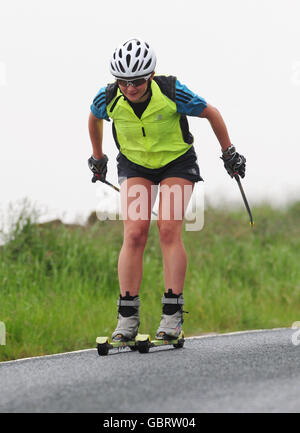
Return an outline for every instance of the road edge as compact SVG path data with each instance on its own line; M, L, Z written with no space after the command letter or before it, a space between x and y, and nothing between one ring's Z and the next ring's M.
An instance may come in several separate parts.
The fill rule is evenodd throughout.
M201 339L218 337L236 335L250 333L270 332L275 331L286 330L292 328L273 328L269 329L262 329L250 330L240 331L225 333L213 333L205 334L197 336L185 337L185 340ZM68 352L62 352L54 354L34 356L35 357L30 357L7 361L0 361L0 367L4 364L8 364L17 363L30 360L39 359L51 358L66 355L70 355L78 353L91 352L96 351L96 348L91 348L89 349L85 349Z

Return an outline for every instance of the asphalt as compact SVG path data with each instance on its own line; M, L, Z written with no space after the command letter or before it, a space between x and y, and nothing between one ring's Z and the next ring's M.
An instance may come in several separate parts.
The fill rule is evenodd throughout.
M183 350L170 347L152 348L148 354L133 353L128 349L111 352L105 357L99 357L96 349L79 352L16 361L0 364L0 412L62 412L141 413L230 412L300 412L300 345L293 344L292 336L296 331L292 329L281 329L212 336L186 340Z

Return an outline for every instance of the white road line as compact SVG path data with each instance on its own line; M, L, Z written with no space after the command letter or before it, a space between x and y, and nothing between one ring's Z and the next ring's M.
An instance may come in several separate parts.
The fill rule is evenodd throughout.
M204 335L199 336L185 337L185 340L199 339L204 338L214 337L218 336L219 337L226 336L243 334L250 333L256 333L267 332L283 330L290 329L292 328L272 328L270 329L265 329L251 330L239 331L227 333L215 333Z
M42 355L33 357L23 358L15 360L7 361L0 362L0 368L2 364L14 363L17 362L30 360L37 359L42 359L54 357L64 355L70 354L81 353L90 351L94 351L96 350L94 347L93 349L89 349L79 350L70 352L56 353L58 354Z
M251 333L255 333L268 332L283 330L290 329L292 328L273 328L271 329L265 329L251 330L239 331L227 333L211 333L198 336L185 337L185 340L203 339L208 338L236 335ZM86 349L68 352L46 355L37 356L33 357L23 358L15 360L7 361L0 362L0 367L4 364L9 364L19 362L36 359L45 359L64 355L80 353L88 352L92 352L96 350L96 348L92 348L90 349Z

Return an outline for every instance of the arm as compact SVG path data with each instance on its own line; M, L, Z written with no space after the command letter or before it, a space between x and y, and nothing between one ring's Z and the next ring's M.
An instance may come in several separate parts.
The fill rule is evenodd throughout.
M213 130L221 146L223 153L231 144L228 132L224 121L220 113L216 108L209 104L207 104L207 107L203 109L201 113L198 117L208 119Z
M88 124L89 133L92 145L93 151L93 156L98 160L102 158L104 154L103 153L102 149L103 129L103 119L99 119L96 117L91 113L90 114Z
M88 124L89 132L93 150L93 154L88 160L88 165L91 170L94 174L91 182L95 182L98 180L105 182L107 171L107 164L108 160L107 156L103 153L102 149L103 129L103 119L96 118L91 112L90 114Z
M233 145L231 144L228 132L224 121L219 111L214 107L208 104L207 103L207 107L203 109L199 116L199 117L208 119L215 134L221 146L223 154L221 158L223 160L225 168L230 176L232 177L238 174L243 178L245 175L245 168L246 158L238 153ZM228 148L228 150L224 155L224 153Z

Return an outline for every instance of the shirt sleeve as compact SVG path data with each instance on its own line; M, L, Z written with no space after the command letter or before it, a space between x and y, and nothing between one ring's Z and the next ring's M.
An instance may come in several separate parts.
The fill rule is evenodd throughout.
M204 98L197 95L190 90L183 84L176 80L176 95L175 100L177 107L177 111L181 114L192 116L199 116L203 109L207 107L207 103Z
M110 120L108 114L107 116L106 103L106 95L105 93L106 87L104 87L100 89L98 93L94 99L92 104L90 107L92 114L96 117L100 119Z

